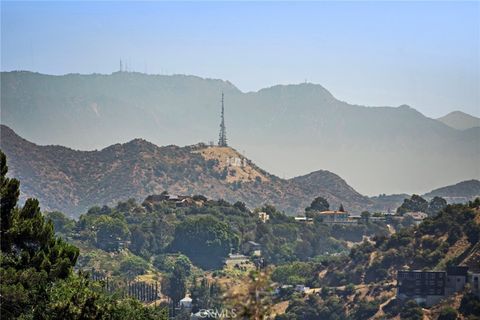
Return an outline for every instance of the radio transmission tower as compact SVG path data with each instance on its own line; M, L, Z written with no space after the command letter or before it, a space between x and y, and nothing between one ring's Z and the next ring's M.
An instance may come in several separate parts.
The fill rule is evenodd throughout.
M226 147L227 145L226 129L224 115L224 95L222 91L221 105L222 103L221 114L221 119L219 137L218 146L222 147Z

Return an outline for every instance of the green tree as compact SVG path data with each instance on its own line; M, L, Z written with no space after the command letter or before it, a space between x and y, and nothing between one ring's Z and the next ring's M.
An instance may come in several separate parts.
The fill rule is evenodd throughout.
M231 230L230 226L222 222L211 216L207 215L198 217L190 217L176 227L173 241L171 245L171 250L183 253L190 258L192 262L201 267L207 269L218 267L223 264L223 259L234 249L238 248L238 236Z
M52 320L75 319L81 320L106 319L114 320L129 319L137 320L144 319L151 320L156 319L167 320L168 316L164 311L144 307L137 301L129 299L121 300L114 296L105 294L99 283L94 283L82 275L75 275L72 270L80 251L75 247L54 236L53 224L51 220L47 221L41 213L37 199L28 199L23 207L17 207L19 191L19 181L5 177L8 171L5 155L0 151L0 201L1 223L0 284L0 312L2 319L27 319Z
M466 317L470 316L479 315L480 315L480 300L475 294L471 293L468 293L463 296L459 309L459 312Z
M479 225L474 222L472 222L464 226L465 235L466 234L467 235L469 242L473 245L474 245L479 242L480 238L480 225Z
M329 210L330 205L326 199L322 197L316 197L312 202L310 206L305 209L306 212L311 211L325 211Z
M9 252L11 248L11 241L10 236L8 233L12 225L15 211L14 210L17 203L20 192L19 187L20 184L18 180L12 179L6 177L8 170L5 154L0 151L0 210L0 224L1 248L2 252Z
M133 278L137 276L138 275L144 274L148 268L148 263L141 258L137 256L128 256L123 259L120 264L119 270L122 274L127 276L129 278Z
M94 282L83 276L72 276L57 283L48 290L49 299L46 305L42 319L60 320L67 319L81 320L94 319L125 320L123 319L142 320L167 320L168 316L167 309L144 308L139 301L129 298L121 300L112 295L106 295L98 282Z
M426 212L428 208L428 202L420 196L415 194L413 195L412 195L410 199L404 199L404 201L401 206L397 209L397 213L401 215L405 214L407 212Z
M353 319L356 320L370 319L372 316L376 314L379 308L379 303L377 302L368 302L364 300L362 300L358 305L353 314Z
M447 201L441 197L435 196L429 203L428 208L426 212L430 216L435 216L447 206Z
M458 316L458 311L451 307L446 307L442 309L438 318L438 320L456 320Z
M193 312L196 312L201 309L212 309L216 308L220 309L222 301L222 293L219 285L214 282L210 284L207 278L203 278L198 283L195 279L191 288L190 289L193 307Z
M423 318L423 313L422 309L415 301L411 300L410 300L405 303L400 313L400 316L402 320L422 320Z
M366 222L367 223L369 222L371 215L372 214L368 211L363 211L361 214L361 216L362 220Z
M95 226L97 230L96 233L96 242L98 247L106 251L114 251L120 249L120 243L124 242L129 240L130 236L130 232L125 222L117 218L114 218L110 216L102 215L96 220Z
M74 227L76 222L72 219L70 219L64 214L61 212L55 211L53 212L49 212L45 213L45 215L46 219L51 220L54 226L54 229L56 233L60 233L66 235L70 233Z
M71 273L79 254L78 248L65 243L62 239L54 237L53 225L51 221L46 221L40 211L39 204L36 199L28 199L22 209L16 206L19 193L19 182L14 179L10 179L6 177L8 170L5 155L0 151L0 160L1 184L0 189L1 201L0 205L1 217L1 231L2 241L0 261L0 276L2 280L0 287L1 315L7 319L15 318L28 314L32 316L41 318L40 312L45 304L47 287L59 279L66 279Z
M174 306L177 306L180 300L185 297L186 291L186 277L182 268L180 265L175 265L173 272L166 277L164 279L162 283L162 290L164 294L171 298L172 302L173 302Z

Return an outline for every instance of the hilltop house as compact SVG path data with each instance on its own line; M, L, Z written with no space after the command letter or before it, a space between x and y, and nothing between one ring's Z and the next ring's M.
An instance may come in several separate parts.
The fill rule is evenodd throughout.
M409 216L413 218L415 224L418 225L426 218L429 216L426 213L422 212L408 212L403 215L405 216Z
M142 205L147 208L153 208L153 206L162 203L167 203L175 205L175 207L203 206L203 201L199 200L195 200L193 197L184 195L174 195L163 192L165 193L154 195L149 195L144 201Z
M225 264L228 265L238 265L243 264L249 262L249 257L246 256L242 254L234 254L232 253L228 255L228 256L224 261Z
M248 242L244 244L243 249L244 247L244 252L249 255L257 256L261 256L261 246L259 243L252 241L248 241Z
M301 222L313 222L313 219L305 216L297 216L293 218L296 220L294 221Z
M350 218L350 217L349 213L345 211L330 210L328 211L322 211L318 213L318 216L321 217L323 223L328 224L355 224L358 222L355 220Z

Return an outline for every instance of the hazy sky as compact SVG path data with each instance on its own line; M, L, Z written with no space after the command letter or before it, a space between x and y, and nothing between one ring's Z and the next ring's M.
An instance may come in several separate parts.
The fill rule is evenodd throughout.
M229 80L243 91L253 91L280 83L297 83L305 81L321 84L342 100L355 104L396 106L407 103L430 117L436 117L456 109L480 116L480 2L307 2L303 3L269 2L260 3L248 2L171 3L161 2L1 2L1 69L5 71L22 69L51 74L80 73L110 73L119 69L119 60L123 59L135 71L168 74L177 73Z

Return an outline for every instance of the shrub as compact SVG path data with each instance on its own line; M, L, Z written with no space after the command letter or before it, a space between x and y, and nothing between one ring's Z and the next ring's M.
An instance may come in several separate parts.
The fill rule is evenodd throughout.
M458 312L453 308L451 307L447 307L441 310L438 320L456 320L458 316Z

